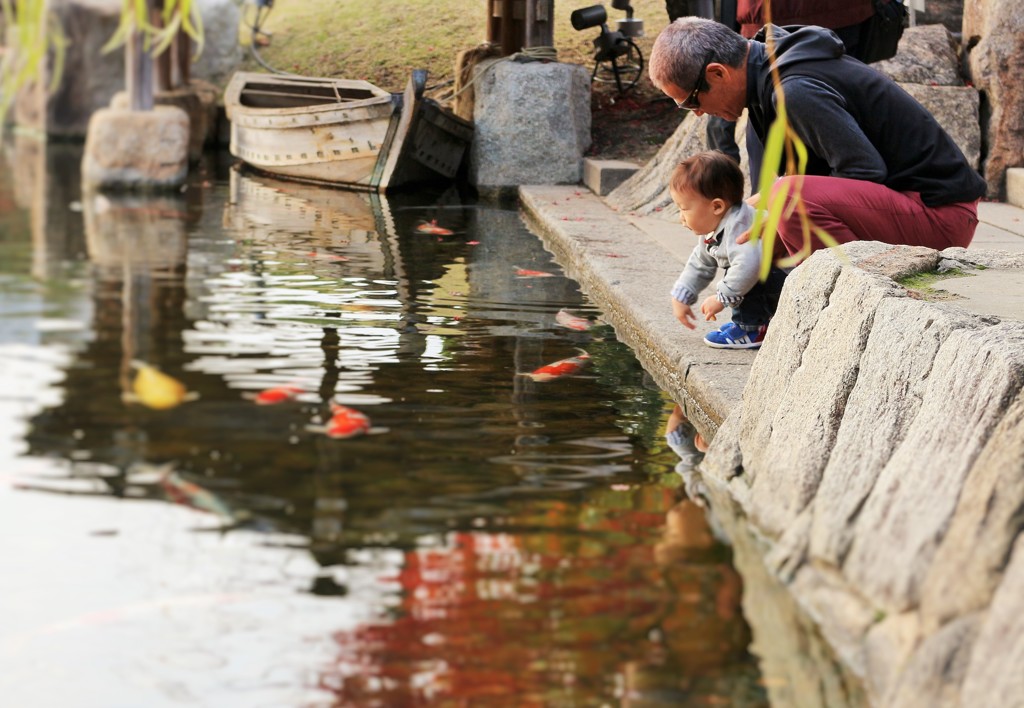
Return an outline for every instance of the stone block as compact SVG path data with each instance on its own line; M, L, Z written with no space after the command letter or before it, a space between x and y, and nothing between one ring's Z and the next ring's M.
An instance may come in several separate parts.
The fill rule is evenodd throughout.
M985 617L975 642L961 692L960 706L1020 706L1024 705L1024 648L1024 538L1019 538L1015 544L1002 582Z
M1022 525L1020 511L1024 506L1024 395L1018 395L971 470L947 534L937 552L922 593L921 614L927 630L932 630L958 616L987 607L1003 575L1005 562Z
M600 196L606 196L636 172L640 168L635 163L618 160L609 160L594 158L585 158L583 162L583 183L596 194Z
M478 187L489 188L513 187L518 185L579 184L582 174L582 158L591 141L590 75L582 65L538 62L522 63L506 60L492 60L474 66L475 88L474 120L475 133L470 152L470 181Z
M873 325L861 358L857 381L847 401L834 446L813 504L813 524L811 530L810 553L813 559L836 565L841 563L853 538L853 523L885 465L917 414L939 349L954 330L976 326L974 318L953 308L905 298L890 298L881 302L874 317Z
M967 670L971 655L971 649L979 630L981 619L978 615L970 615L951 623L938 632L927 637L916 649L893 686L880 704L886 708L935 708L941 706L986 706L1007 705L998 703L963 703L959 701L960 688Z
M243 5L233 0L196 0L202 19L204 30L204 44L201 53L196 56L190 71L192 77L206 80L215 85L224 87L243 60L243 52L239 39L239 31Z
M900 41L897 54L890 59L874 63L873 67L899 83L905 83L944 86L963 86L964 82L962 77L957 43L948 29L939 23L931 25L920 25L906 29Z
M180 186L187 176L189 141L189 118L181 109L171 106L157 106L153 111L139 111L104 109L96 112L90 121L82 162L82 176L83 188L152 188Z
M1024 207L1024 167L1013 167L1006 170L1006 201L1011 204L1018 207Z
M848 397L857 379L861 354L871 330L877 306L887 298L904 297L904 290L886 278L850 266L830 251L819 251L788 277L777 313L768 337L752 367L750 381L744 393L741 432L744 469L751 488L751 519L763 530L776 537L788 528L813 498L834 445Z
M998 198L1003 191L1006 168L1021 166L1021 156L1024 152L1024 86L1019 79L1019 67L1024 65L1024 17L1018 0L990 0L963 4L963 34L965 41L968 72L974 86L985 96L986 110L985 132L986 158L982 174L988 182L988 196Z
M941 343L922 394L920 409L887 462L857 518L853 542L843 568L848 580L878 606L897 613L918 606L922 585L951 520L967 476L1012 401L1024 384L1024 323L1010 322L993 326L955 330Z

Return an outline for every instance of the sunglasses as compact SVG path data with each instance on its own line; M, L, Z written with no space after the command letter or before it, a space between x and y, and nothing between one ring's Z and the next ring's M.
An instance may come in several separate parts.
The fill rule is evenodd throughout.
M699 94L705 81L705 72L711 60L709 57L704 63L698 75L695 87L691 93L682 101L676 101L676 105L678 109L692 111L700 109Z

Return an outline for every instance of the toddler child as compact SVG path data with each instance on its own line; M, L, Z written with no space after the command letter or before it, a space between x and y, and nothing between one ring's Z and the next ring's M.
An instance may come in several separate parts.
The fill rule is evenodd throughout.
M721 152L709 151L696 154L682 161L674 170L670 183L670 195L680 211L681 222L699 236L699 240L672 290L672 306L675 317L687 328L695 329L695 315L691 307L697 302L698 295L713 279L719 266L725 270L715 294L706 298L699 307L706 320L710 321L727 306L732 309L732 320L704 337L707 346L728 349L747 349L760 347L770 319L776 310L786 272L773 266L766 281L760 283L761 242L737 244L737 237L751 229L754 215L754 208L743 201L743 175L734 160Z

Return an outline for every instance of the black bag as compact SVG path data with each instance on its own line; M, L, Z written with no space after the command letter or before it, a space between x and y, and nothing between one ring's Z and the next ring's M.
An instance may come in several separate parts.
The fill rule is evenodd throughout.
M855 56L866 64L891 58L896 54L899 42L905 28L908 24L908 12L902 0L874 0L875 13L861 26L861 34Z

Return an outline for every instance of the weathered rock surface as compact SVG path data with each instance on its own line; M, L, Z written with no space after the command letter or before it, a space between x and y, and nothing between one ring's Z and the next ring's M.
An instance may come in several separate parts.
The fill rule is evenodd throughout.
M921 613L927 628L934 628L953 618L985 607L999 582L1013 541L1024 527L1020 512L1024 507L1024 395L1018 395L971 469L949 529L923 586Z
M955 330L943 341L933 364L918 412L904 431L884 431L904 437L886 464L856 523L855 537L843 570L852 583L888 611L902 611L918 605L921 584L955 509L967 473L1024 382L1024 323L1010 323L968 330Z
M111 188L138 188L179 186L187 176L189 141L189 118L181 109L171 106L158 106L152 111L139 111L104 109L95 113L91 119L82 162L82 187Z
M232 0L197 0L204 28L204 44L202 52L196 59L190 70L191 77L204 80L221 87L225 86L242 62L243 52L238 37L243 5Z
M584 66L561 63L520 63L504 60L492 60L477 64L473 71L476 78L474 111L475 133L470 152L470 180L479 188L498 188L522 185L575 184L582 178L582 156L590 144L590 77Z
M761 569L785 585L845 666L862 680L872 704L885 706L1020 705L1024 687L1019 668L1024 658L1024 542L1021 538L1024 481L1024 322L973 314L950 302L929 302L914 298L885 275L933 268L938 262L995 263L1006 269L1024 270L1022 259L1004 253L982 254L953 249L938 253L874 243L844 245L845 260L830 252L817 252L789 277L773 326L755 362L740 407L721 425L701 468L706 478L746 512L746 522L761 539Z
M872 66L897 83L906 84L923 84L927 86L964 86L964 80L956 41L946 28L941 25L921 25L905 29L895 56L884 61L877 61Z
M1024 663L1024 565L1024 538L1020 538L1016 543L1002 583L983 622L974 647L961 695L961 706L985 706L1018 707L1024 705L1024 672L1020 671Z
M998 197L1005 192L1004 176L1006 168L1021 166L1024 153L1024 88L1020 81L1020 67L1024 65L1024 15L1017 0L989 0L985 2L964 3L963 35L967 58L968 72L973 84L984 96L987 110L983 118L983 131L987 148L987 153L982 173L988 182L990 197Z
M964 82L960 67L960 59L956 40L944 25L919 25L906 29L900 41L897 54L890 59L874 63L872 66L899 83L918 84L940 86L963 86Z

